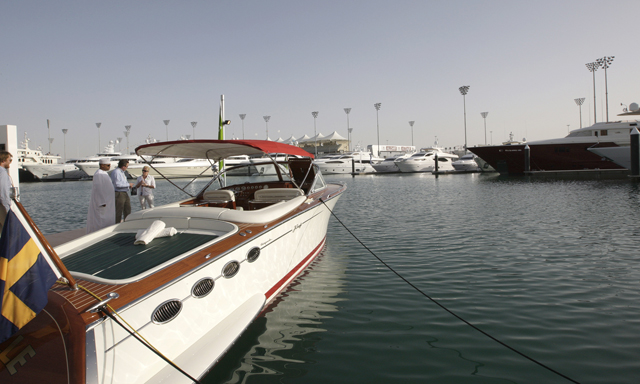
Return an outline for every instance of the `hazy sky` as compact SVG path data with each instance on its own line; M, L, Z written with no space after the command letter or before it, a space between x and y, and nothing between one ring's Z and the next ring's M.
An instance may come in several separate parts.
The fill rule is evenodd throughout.
M148 136L164 140L167 132L163 120L169 119L169 139L194 133L190 122L196 121L195 138L214 138L221 94L226 98L227 138L242 137L242 124L238 114L245 113L244 138L266 138L264 115L270 115L269 136L273 139L314 134L312 111L319 111L316 130L326 135L335 131L347 137L347 117L343 108L352 107L349 117L354 142L364 146L377 143L375 102L383 103L379 113L380 144L411 145L410 120L414 120L414 144L419 147L433 144L436 136L443 147L465 144L463 102L459 86L470 85L466 100L468 146L485 143L482 111L487 111L487 141L497 143L507 140L510 131L519 139L535 140L563 136L580 126L580 114L574 98L586 97L582 110L583 126L593 122L593 77L584 65L604 56L616 56L608 71L609 121L620 119L621 103L640 102L640 53L637 48L640 1L375 1L224 1L51 1L5 0L0 3L0 49L0 124L17 125L20 139L26 130L33 146L48 149L47 119L51 121L52 152L63 155L63 128L70 129L66 137L67 157L90 156L98 151L98 123L102 145L123 135L125 125L131 125L130 149L142 143ZM596 71L596 109L598 122L605 118L604 70Z

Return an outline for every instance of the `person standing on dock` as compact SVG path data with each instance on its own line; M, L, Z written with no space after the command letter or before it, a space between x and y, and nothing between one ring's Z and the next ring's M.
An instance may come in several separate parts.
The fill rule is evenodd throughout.
M129 160L124 159L120 159L117 167L110 175L115 189L115 208L116 212L115 223L119 223L125 220L127 216L131 213L131 209L130 198L128 193L133 184L127 181L127 177L125 172L128 167Z
M1 234L7 214L10 209L11 201L11 195L12 181L8 172L12 159L12 155L8 152L4 151L0 151L0 234Z
M134 188L139 188L138 196L142 210L146 209L146 205L148 204L150 209L154 207L154 199L153 190L156 186L155 180L153 176L149 174L150 168L146 164L142 169L142 175L137 178L137 182Z
M110 166L110 160L107 158L101 158L99 162L99 168L93 176L91 198L87 217L86 232L88 234L114 224L115 218L115 210L114 187L108 173Z

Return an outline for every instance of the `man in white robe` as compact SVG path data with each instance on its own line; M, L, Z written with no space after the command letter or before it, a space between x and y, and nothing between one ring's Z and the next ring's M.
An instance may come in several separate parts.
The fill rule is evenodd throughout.
M102 158L99 163L100 169L96 171L93 177L91 198L88 212L86 230L87 234L96 231L114 224L115 220L115 210L114 187L108 172L110 168L110 160L107 158Z

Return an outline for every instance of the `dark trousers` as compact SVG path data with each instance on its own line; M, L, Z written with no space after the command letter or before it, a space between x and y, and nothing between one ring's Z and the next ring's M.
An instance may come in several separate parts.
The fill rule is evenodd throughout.
M116 217L115 222L117 224L124 220L131 213L131 209L130 198L127 192L115 192Z

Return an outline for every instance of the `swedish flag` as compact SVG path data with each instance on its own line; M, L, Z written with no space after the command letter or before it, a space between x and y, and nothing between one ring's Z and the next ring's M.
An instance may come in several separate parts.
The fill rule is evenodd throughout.
M11 209L7 214L0 242L0 344L7 339L34 318L45 306L47 302L47 292L60 275L55 268L51 265L46 253L22 215L12 201Z

